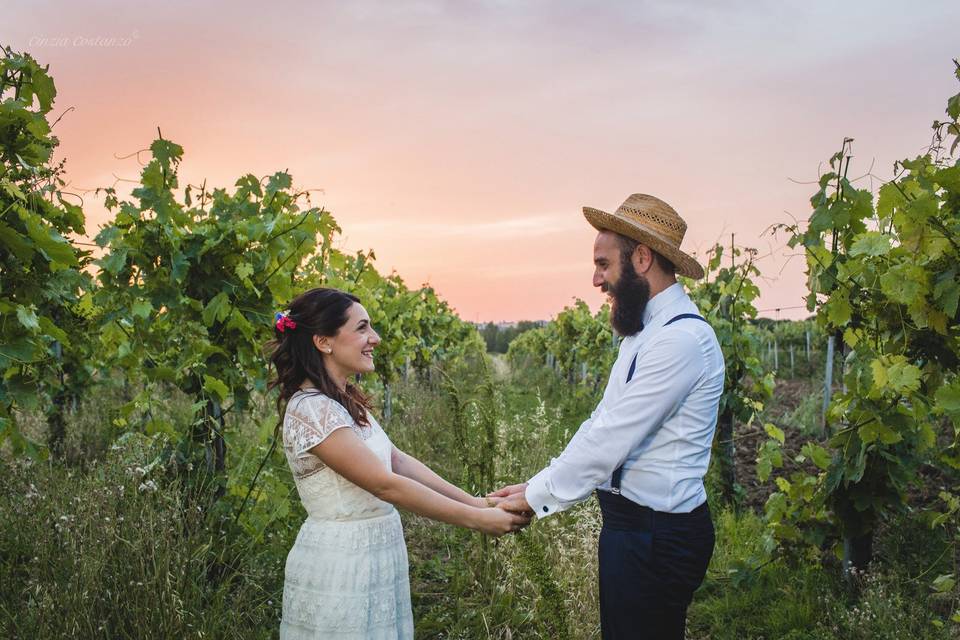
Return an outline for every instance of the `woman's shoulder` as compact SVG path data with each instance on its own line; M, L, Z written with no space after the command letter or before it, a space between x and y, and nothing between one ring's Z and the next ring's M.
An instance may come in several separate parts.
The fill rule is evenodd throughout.
M342 404L315 388L307 388L299 390L292 395L287 404L286 414L305 419L312 419L322 423L333 421L345 421L345 425L355 423L348 411Z

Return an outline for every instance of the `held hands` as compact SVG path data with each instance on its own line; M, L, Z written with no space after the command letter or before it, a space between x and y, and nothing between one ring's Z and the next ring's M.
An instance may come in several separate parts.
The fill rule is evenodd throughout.
M518 531L527 526L530 522L533 514L523 495L527 483L506 486L485 496L475 499L475 506L483 508L477 528L487 534L497 536Z
M528 485L527 483L519 483L521 484L508 485L496 491L487 494L487 498L507 498L518 493L523 494L525 491Z
M497 508L486 508L478 511L478 521L475 528L484 533L497 537L510 533L519 531L530 523L530 516L513 513Z
M527 483L521 483L507 486L487 495L487 500L496 501L496 506L503 510L527 517L529 519L533 514L530 506L525 497L525 491L527 487Z

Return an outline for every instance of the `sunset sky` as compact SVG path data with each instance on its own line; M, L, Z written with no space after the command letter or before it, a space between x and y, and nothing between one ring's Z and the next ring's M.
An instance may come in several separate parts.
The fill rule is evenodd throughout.
M59 91L53 117L73 106L56 127L72 190L85 191L139 175L136 157L120 158L148 146L158 130L186 148L180 181L228 186L243 173L263 175L288 168L298 187L322 189L312 197L332 212L344 230L343 249L375 249L380 271L396 270L411 286L429 281L468 321L546 319L580 296L596 308L604 296L591 287L593 231L581 216L584 204L612 212L631 192L651 193L669 202L689 223L684 249L702 254L717 240L757 247L763 256L762 310L801 305L804 285L802 258L789 259L784 238L762 233L772 224L807 217L814 181L846 135L855 138L852 175L890 176L894 159L920 154L931 139L930 122L943 115L946 98L958 91L951 60L959 55L960 2L692 2L353 2L331 3L201 2L69 2L6 0L0 42L28 52L50 68ZM91 237L108 216L92 190L83 196ZM802 309L783 310L779 317L803 317Z

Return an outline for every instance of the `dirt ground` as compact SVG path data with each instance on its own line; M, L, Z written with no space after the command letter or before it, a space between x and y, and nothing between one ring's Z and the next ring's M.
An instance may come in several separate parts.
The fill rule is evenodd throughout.
M756 459L758 449L767 437L763 428L764 420L782 426L779 419L792 412L815 391L815 383L807 379L793 379L791 380L778 380L773 396L768 402L765 417L759 418L750 425L737 424L735 435L735 449L737 482L745 489L744 507L762 511L767 498L775 488L772 479L767 482L761 482L756 473ZM784 461L784 468L776 473L789 473L798 468L794 460L809 437L793 429L785 428Z

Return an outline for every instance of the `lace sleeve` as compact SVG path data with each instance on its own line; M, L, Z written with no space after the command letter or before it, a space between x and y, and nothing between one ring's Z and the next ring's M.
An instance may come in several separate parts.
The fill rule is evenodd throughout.
M285 419L285 428L288 442L293 454L300 458L313 447L322 442L338 428L353 427L354 422L349 413L342 405L326 396L319 394L305 394L297 398L293 399L287 409Z

